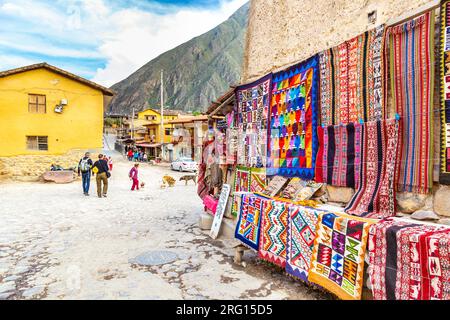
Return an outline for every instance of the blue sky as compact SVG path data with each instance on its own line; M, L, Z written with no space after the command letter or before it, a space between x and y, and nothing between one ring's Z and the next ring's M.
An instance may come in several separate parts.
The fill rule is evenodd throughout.
M248 0L245 0L84 0L0 0L0 70L4 70L44 61L92 80L104 85L109 86L125 78L144 64L162 53L211 29L225 20Z

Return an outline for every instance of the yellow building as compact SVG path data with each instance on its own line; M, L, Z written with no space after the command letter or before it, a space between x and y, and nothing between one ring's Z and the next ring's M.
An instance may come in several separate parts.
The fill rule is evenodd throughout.
M104 146L102 141L104 106L114 96L112 91L95 83L45 63L42 63L7 71L0 72L0 160L4 167L11 164L4 165L8 160L18 156L29 156L27 161L33 161L33 156L39 157L39 161L48 166L43 155L54 161L58 160L55 155L62 156L68 154L74 150L83 150L100 149ZM13 159L15 165L19 160Z
M164 110L164 142L161 141L161 113L153 109L148 109L138 113L137 124L143 126L147 127L147 135L145 140L149 142L158 143L171 143L172 139L172 134L174 127L169 121L177 119L180 115L180 111L170 110Z

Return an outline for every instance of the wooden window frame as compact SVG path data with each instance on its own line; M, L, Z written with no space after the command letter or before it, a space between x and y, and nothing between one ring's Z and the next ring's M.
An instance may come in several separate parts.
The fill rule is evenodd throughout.
M32 151L44 151L42 152L48 151L48 136L26 136L26 149Z
M28 94L28 113L45 114L46 112L46 95L38 94ZM40 103L39 99L43 97L43 102L41 101ZM36 98L33 100L32 102L32 98Z

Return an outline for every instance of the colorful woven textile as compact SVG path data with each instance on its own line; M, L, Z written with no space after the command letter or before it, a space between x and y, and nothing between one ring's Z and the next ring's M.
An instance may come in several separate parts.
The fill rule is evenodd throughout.
M383 60L384 26L380 26L345 42L331 49L325 50L319 54L320 68L321 122L322 126L327 126L341 124L356 123L360 120L369 121L381 120L383 116L383 75Z
M315 231L319 213L324 211L306 207L293 205L289 209L287 236L286 265L286 270L289 274L299 278L305 281L307 281L315 236Z
M363 128L362 143L362 156L360 182L358 189L345 209L346 212L355 215L373 218L382 218L396 215L395 206L395 179L396 159L398 151L399 123L396 119L391 119L382 121L368 122L364 124Z
M264 191L266 189L267 185L266 170L263 168L251 168L250 173L251 176L250 181L250 192L256 193L260 193Z
M401 149L399 153L400 166L399 171L398 190L419 193L430 193L432 185L432 130L433 126L432 122L433 116L432 110L434 81L434 9L426 14L400 25L389 28L387 32L389 43L391 82L394 106L397 113L403 118L402 125Z
M314 175L315 160L317 149L317 117L318 107L317 103L318 93L318 57L314 56L306 61L278 74L274 75L271 104L269 136L269 155L267 165L267 175L295 176L305 179L312 179Z
M450 300L450 255L449 251L450 237L450 228L436 225L424 225L388 218L371 226L368 245L370 265L369 272L374 300Z
M441 2L441 13L440 60L440 90L441 108L440 112L441 124L441 143L440 147L441 157L440 164L441 162L440 176L439 181L443 184L450 184L450 1L446 0Z
M261 217L265 202L264 198L253 195L241 195L241 209L237 226L235 232L235 237L241 241L246 245L251 248L255 250L259 250L260 230Z
M234 192L249 192L250 190L250 178L251 180L250 172L250 168L243 167L237 166L236 168L234 186Z
M287 230L288 210L290 204L280 201L268 199L265 201L261 225L261 231L259 253L260 258L273 263L281 267L285 268L286 258Z
M358 123L351 123L344 126L329 126L325 128L318 127L318 133L319 147L316 164L316 168L315 181L325 183L336 186L357 188L359 186L360 168L361 143L362 125Z
M238 141L238 129L234 128L229 128L226 132L226 164L232 165L236 164L237 159Z
M270 74L252 83L237 87L235 91L237 106L237 115L238 117L237 124L239 132L239 145L241 146L237 151L237 156L238 164L248 167L265 167L267 155L267 137L265 134L267 130L268 113L270 101L270 93L272 75Z
M197 182L198 186L197 189L197 193L201 199L202 199L210 193L210 189L208 185L206 180L207 178L206 174L207 168L209 164L209 159L211 154L214 149L214 145L213 141L204 141L202 147L202 160L199 166L199 172Z
M368 234L370 226L374 221L351 216L332 213L324 213L319 215L316 230L316 235L309 273L308 280L325 288L342 299L349 300L357 300L361 299L361 295L363 282L364 262Z

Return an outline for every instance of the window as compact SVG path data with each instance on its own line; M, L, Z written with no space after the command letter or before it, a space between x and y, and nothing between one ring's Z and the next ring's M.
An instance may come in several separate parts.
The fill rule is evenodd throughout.
M156 116L152 115L146 115L145 118L147 121L154 121L156 120Z
M172 135L173 129L171 128L165 128L165 135Z
M44 95L29 94L29 101L28 108L30 113L46 113L46 96Z
M47 151L48 149L48 136L27 136L27 149L30 150L34 150Z

